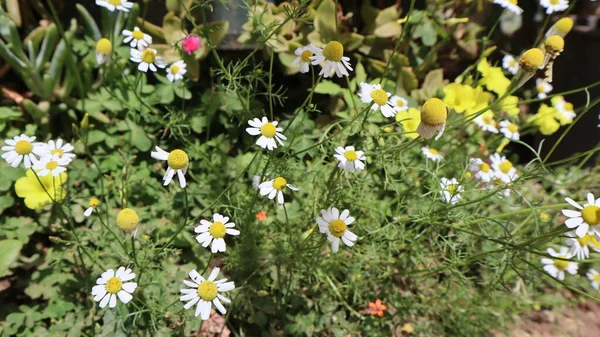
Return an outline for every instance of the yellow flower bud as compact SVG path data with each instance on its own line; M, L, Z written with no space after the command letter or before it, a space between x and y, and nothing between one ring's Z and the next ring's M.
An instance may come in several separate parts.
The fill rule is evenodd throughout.
M526 71L530 72L534 72L543 64L544 60L544 54L539 48L533 48L526 51L521 57L519 63L520 67Z

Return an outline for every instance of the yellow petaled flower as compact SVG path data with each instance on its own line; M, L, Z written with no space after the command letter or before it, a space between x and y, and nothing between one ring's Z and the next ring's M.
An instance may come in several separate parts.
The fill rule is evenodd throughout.
M534 72L543 64L544 58L544 53L539 48L533 48L526 51L521 57L519 62L520 68L528 72Z
M414 138L418 137L417 129L421 121L420 112L418 109L410 107L406 113L398 113L395 117L396 121L402 125L403 129L403 135L410 138Z
M558 112L556 108L549 106L545 104L541 104L539 108L537 113L529 119L532 124L539 127L540 132L545 135L550 135L556 132L559 128L561 124L557 121L564 117Z
M106 38L102 38L97 41L96 48L96 59L98 64L102 64L106 63L109 58L110 54L112 51L112 45L111 41Z
M505 76L501 67L491 67L485 57L477 66L477 70L482 74L482 78L480 81L480 85L485 85L487 89L494 92L499 95L503 95L506 91L510 85L511 81Z
M556 22L547 32L545 36L547 37L550 36L554 35L558 35L564 38L568 33L572 30L574 23L573 19L569 17L564 17Z
M519 104L518 106L519 98L516 96L509 96L504 99L503 99L501 103L500 110L505 112L510 116L518 116L520 111Z
M421 111L421 121L417 129L418 134L425 139L432 138L435 133L439 131L439 132L435 139L439 139L442 135L445 128L448 111L446 106L443 101L437 98L429 98L423 105Z
M31 209L41 209L45 205L64 199L66 195L66 191L63 186L66 182L68 177L66 173L61 173L57 176L48 175L43 177L39 176L37 178L33 170L29 169L26 173L26 176L18 179L15 184L15 191L18 197L24 198L25 206Z
M476 104L474 92L474 88L470 86L457 83L451 83L446 85L443 90L445 95L443 101L447 106L453 110L458 113L462 113L471 108Z
M139 224L140 220L138 214L133 210L129 208L125 208L120 211L117 216L117 222L119 229L125 232L129 233L133 236L136 236L139 228Z
M483 86L479 86L474 89L473 95L474 94L475 103L476 104L466 110L466 116L469 116L473 114L482 110L488 106L493 95L488 92L484 91Z
M542 212L539 216L540 220L545 222L549 220L550 219L550 215L548 213Z

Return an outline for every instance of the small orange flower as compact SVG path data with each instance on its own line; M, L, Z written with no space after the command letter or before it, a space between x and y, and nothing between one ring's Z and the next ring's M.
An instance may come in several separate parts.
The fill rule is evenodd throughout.
M267 219L267 215L266 211L258 211L260 212L256 213L256 219L260 221L263 221Z
M383 317L385 309L386 310L387 310L387 306L383 304L382 304L380 299L378 299L374 302L369 302L370 315L374 316L377 315L381 317Z

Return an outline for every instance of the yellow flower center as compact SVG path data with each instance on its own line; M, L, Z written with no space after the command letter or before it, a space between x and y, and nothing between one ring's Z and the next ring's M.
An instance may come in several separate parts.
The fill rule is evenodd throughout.
M397 100L396 101L396 106L400 107L404 107L405 105L405 104L404 100L399 99Z
M429 148L429 153L433 155L438 155L439 153L439 151L433 148Z
M312 51L308 50L306 50L302 52L300 57L302 61L303 62L307 63L310 62L310 57L314 55Z
M581 215L583 219L587 224L592 225L596 225L600 224L600 207L593 205L588 205L590 206L586 206L581 212Z
M509 66L511 67L513 67L517 64L516 60L512 59L514 60L510 60L509 62Z
M175 74L174 75L178 73L179 71L179 67L176 65L172 65L170 69L171 74Z
M559 0L550 0L550 4L555 5L559 4Z
M125 208L118 213L117 218L117 222L119 229L120 229L126 232L133 232L137 227L139 223L139 217L137 213L133 210L129 208Z
M218 291L217 285L213 282L208 280L204 280L199 286L197 290L197 293L200 298L205 301L211 301L215 299L217 297Z
M594 282L599 283L600 283L600 274L594 274L592 278Z
M282 191L286 186L287 182L283 177L278 177L274 179L273 186L276 190Z
M167 159L169 167L175 170L179 170L182 169L188 165L189 161L189 159L187 155L183 150L177 149L170 152Z
M31 153L33 148L32 144L28 141L24 140L19 140L15 145L15 150L18 154L23 155L29 154Z
M522 56L519 62L519 65L526 70L530 72L534 71L539 68L542 64L544 60L544 54L539 48L533 48L526 51Z
M96 47L96 51L99 53L104 54L109 54L112 50L112 43L106 38L101 38L101 39L97 41Z
M150 64L155 62L156 58L156 54L150 49L145 49L142 53L141 58L143 63L144 62Z
M144 33L142 31L138 30L134 30L132 33L132 37L137 40L142 40L144 36Z
M507 0L512 4L517 5L518 1L519 0Z
M123 283L120 279L116 277L111 277L106 284L105 288L108 293L115 294L119 292L122 288Z
M556 22L555 25L556 30L560 32L561 34L565 35L570 32L572 28L574 23L573 19L569 17L565 17Z
M58 167L58 163L55 161L49 161L46 165L46 169L52 170Z
M508 174L513 167L513 165L510 161L506 160L507 161L503 161L499 166L500 171L504 173L504 174Z
M60 158L64 155L64 151L60 149L53 149L51 152L52 155L58 154L59 158Z
M276 126L271 123L265 123L265 124L261 126L260 131L262 135L268 138L272 138L275 136L276 132Z
M338 238L342 236L346 230L347 227L344 221L339 219L335 219L337 220L332 220L329 224L329 230L333 236L338 237Z
M554 260L554 265L558 270L563 271L567 269L569 262L570 261L562 260ZM565 256L561 255L560 254L559 258L566 258Z
M209 231L209 232L213 238L221 238L225 237L226 233L226 228L222 222L216 221L210 226Z
M354 161L358 159L357 153L353 150L348 150L344 153L344 157L349 161Z
M484 124L489 125L495 125L495 120L494 122L493 116L487 115L486 115L482 117Z
M553 36L548 37L544 44L547 50L549 50L555 52L561 52L564 48L564 40L561 36L555 35L551 35Z
M388 97L385 91L381 89L376 89L372 91L370 95L374 102L379 105L381 106L386 104L388 100Z
M565 102L564 105L564 109L567 111L572 111L573 109L573 104L569 102Z
M518 126L512 123L508 125L507 129L511 132L513 132L513 133L518 131Z
M447 186L447 191L451 193L451 194L455 194L457 192L458 186L453 184Z
M89 202L89 207L96 207L100 204L100 200L94 197L92 197Z
M340 42L336 41L331 41L324 47L323 51L323 55L327 60L335 62L339 62L342 59L344 51L343 45Z
M445 104L440 99L436 98L431 98L423 104L421 112L421 121L429 126L438 126L444 124L447 118L447 108Z
M489 172L490 170L490 165L486 163L482 163L479 168L481 169L479 170L485 173Z
M576 238L579 243L582 247L586 246L595 239L594 235L587 234L580 238L578 237Z

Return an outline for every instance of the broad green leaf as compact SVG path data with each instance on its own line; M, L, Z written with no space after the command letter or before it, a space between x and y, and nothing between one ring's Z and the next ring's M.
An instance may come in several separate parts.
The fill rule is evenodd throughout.
M331 81L327 80L323 80L316 86L315 91L316 93L333 95L337 95L341 93L343 91L341 87L337 84Z
M152 142L145 133L144 129L139 126L132 121L127 118L126 122L130 130L130 138L131 144L141 151L145 152L149 151L152 146Z
M21 248L23 244L17 240L2 240L0 243L0 276L6 274L10 265L15 261L16 261L19 255Z

